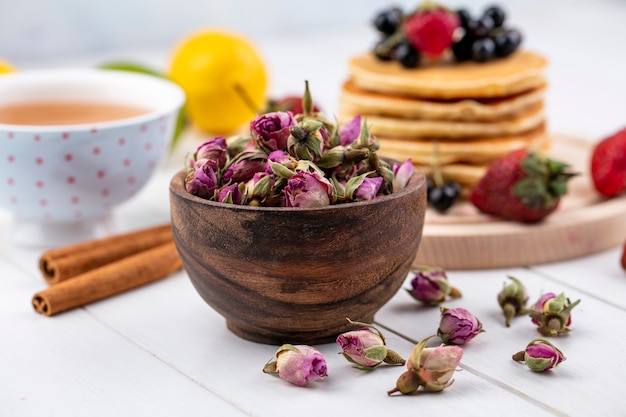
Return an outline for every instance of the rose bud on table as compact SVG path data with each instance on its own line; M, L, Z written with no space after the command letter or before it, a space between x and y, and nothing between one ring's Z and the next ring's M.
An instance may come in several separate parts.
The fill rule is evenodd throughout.
M267 363L263 369L263 373L277 374L282 379L295 385L303 387L310 381L321 380L327 376L327 364L323 355L315 349L306 345L297 345L285 344L277 349L275 356L276 359Z
M462 345L470 341L480 333L484 331L481 323L474 315L464 308L441 308L441 319L437 334L445 344Z
M434 306L438 305L445 301L448 297L453 298L457 298L461 297L460 291L449 285L446 273L443 269L430 267L419 267L412 270L413 277L411 281L411 289L406 290L410 295L417 300L427 305Z
M345 332L339 335L336 340L341 347L343 356L357 368L366 370L370 370L383 363L394 365L404 365L405 361L400 355L386 347L386 341L381 331L371 324L349 321L353 324L363 326L357 330Z
M571 317L571 311L580 303L580 299L573 303L562 293L557 296L553 293L549 292L542 295L535 304L533 308L529 312L532 322L538 326L537 330L544 336L557 336L570 331Z
M425 392L438 392L450 386L454 381L452 377L463 355L463 349L457 346L449 346L441 345L437 347L425 348L427 342L434 336L430 336L417 344L413 349L407 361L407 365L408 371L404 372L398 379L394 388L388 391L388 396L398 391L402 394L410 394L417 391L421 386Z
M529 298L525 286L516 278L511 276L507 276L512 282L505 286L500 292L497 297L498 302L502 310L505 317L505 323L507 327L510 327L511 321L513 317L528 313L525 308Z
M520 362L524 362L528 368L535 372L542 372L556 367L566 359L561 350L545 339L538 338L530 341L525 350L517 353L512 356L513 360Z

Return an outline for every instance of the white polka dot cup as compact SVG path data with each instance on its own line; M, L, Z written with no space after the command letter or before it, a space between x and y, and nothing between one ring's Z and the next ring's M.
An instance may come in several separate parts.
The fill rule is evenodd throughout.
M20 219L42 222L72 222L93 219L105 216L116 206L135 196L151 177L167 152L174 132L178 112L184 101L184 92L174 83L157 77L129 72L94 69L54 69L25 71L0 76L0 109L31 102L64 103L103 103L136 107L145 110L142 114L106 121L88 122L76 124L9 124L0 122L0 207L11 211Z

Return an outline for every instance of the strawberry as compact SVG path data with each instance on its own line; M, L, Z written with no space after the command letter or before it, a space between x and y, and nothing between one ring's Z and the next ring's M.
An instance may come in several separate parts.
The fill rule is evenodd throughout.
M481 211L504 219L528 223L538 222L554 211L558 206L560 199L567 191L567 181L576 174L567 171L570 165L549 159L537 153L523 149L512 152L493 162L483 177L472 189L470 195L470 202Z
M406 21L404 29L405 35L410 44L422 53L436 57L442 54L446 49L452 45L453 39L453 33L460 23L457 14L453 13L441 8L434 8L416 12Z
M626 128L625 128L610 136L605 138L596 144L592 153L591 164L591 175L595 189L601 194L608 197L613 197L626 190Z

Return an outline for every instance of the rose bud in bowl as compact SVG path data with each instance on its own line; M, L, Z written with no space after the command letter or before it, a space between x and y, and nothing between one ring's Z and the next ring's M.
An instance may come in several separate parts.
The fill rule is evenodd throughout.
M149 180L167 151L175 126L177 114L184 101L184 92L172 82L149 75L111 70L86 69L54 69L17 72L0 76L0 206L13 213L18 221L61 224L81 222L95 222L111 212L113 208L133 197Z

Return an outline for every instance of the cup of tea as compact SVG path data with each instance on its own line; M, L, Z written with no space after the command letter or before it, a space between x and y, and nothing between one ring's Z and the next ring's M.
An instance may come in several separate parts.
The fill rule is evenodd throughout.
M178 113L184 102L184 92L175 83L154 76L129 72L86 68L74 69L27 70L0 76L0 207L12 212L17 219L45 223L65 223L92 221L107 215L115 207L136 195L152 176L167 152L172 138Z

